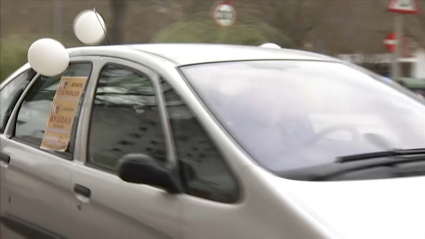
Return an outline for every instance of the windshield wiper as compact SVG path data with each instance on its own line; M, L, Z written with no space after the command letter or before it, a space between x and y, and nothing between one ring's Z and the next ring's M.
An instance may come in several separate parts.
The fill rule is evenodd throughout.
M369 153L360 154L344 156L338 157L336 161L334 162L341 163L359 161L377 158L390 157L404 156L425 154L425 148L419 148L417 149L395 149L386 151L382 151Z

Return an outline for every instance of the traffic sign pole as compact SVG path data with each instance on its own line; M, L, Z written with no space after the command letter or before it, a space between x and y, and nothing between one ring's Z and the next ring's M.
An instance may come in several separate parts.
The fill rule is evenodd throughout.
M400 59L402 55L403 47L404 43L403 39L403 14L418 14L418 0L391 0L389 5L388 10L395 13L394 24L395 31L396 37L395 52L393 53L392 68L392 77L394 81L401 82L401 76Z
M399 58L400 59L402 55L402 49L403 49L402 45L403 27L403 14L395 14L395 22L394 26L395 26L396 39L395 52L393 53L392 66L392 79L397 82L401 82L401 70Z

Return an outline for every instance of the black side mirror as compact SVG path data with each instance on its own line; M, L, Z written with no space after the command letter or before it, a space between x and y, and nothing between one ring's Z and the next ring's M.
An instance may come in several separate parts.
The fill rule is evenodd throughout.
M182 188L174 173L169 170L165 168L160 166L157 162L148 156L143 154L127 154L121 158L118 162L117 167L118 175L122 180L130 183L143 184L164 189L168 192L174 194L182 193Z
M184 162L180 161L179 164L180 169L181 173L181 175L180 175L183 181L184 180L186 182L193 181L191 180L196 180L198 177L195 170L194 171L193 167L188 164Z

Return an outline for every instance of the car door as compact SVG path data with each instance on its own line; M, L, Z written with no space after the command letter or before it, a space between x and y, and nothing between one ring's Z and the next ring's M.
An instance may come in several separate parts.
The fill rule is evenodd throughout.
M3 134L6 124L15 105L28 85L35 76L37 74L27 65L26 65L19 69L12 75L1 85L0 94L0 133ZM0 208L0 238L5 237L1 235L13 235L18 236L18 234L14 233L10 228L5 226L2 222L3 222L2 218L7 210L8 203L7 202L7 194L1 192L7 190L2 190L1 184L4 180L1 179L1 178L5 173L6 168L9 161L9 157L0 151ZM1 136L0 135L0 146L5 137Z
M160 189L145 185L132 184L122 181L116 174L116 163L122 156L132 153L139 153L146 154L164 164L172 160L169 141L171 137L167 132L168 126L160 92L158 77L154 72L140 65L122 60L110 58L102 58L102 65L97 82L91 82L89 86L91 93L84 103L89 107L84 109L78 132L78 148L81 161L74 167L72 175L72 182L74 193L71 207L73 212L75 224L74 237L82 239L101 238L128 238L181 238L180 229L180 213L178 196L168 194Z
M58 76L49 77L37 75L25 90L12 112L8 123L1 138L0 152L3 159L1 175L1 221L3 226L7 227L8 231L2 231L2 238L64 238L69 238L71 234L69 225L72 224L70 213L70 200L72 195L71 176L73 165L74 142L81 101L80 95L84 95L85 84L90 76L96 62L96 58L72 58L70 65L64 73ZM76 79L83 84L76 88L67 83L73 83ZM55 137L59 139L61 149L51 146L56 142ZM70 92L78 88L78 95L72 99ZM67 94L66 97L60 97L62 93Z

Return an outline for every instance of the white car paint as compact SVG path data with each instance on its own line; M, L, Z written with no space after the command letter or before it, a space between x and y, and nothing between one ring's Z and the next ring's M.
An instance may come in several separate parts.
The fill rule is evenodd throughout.
M306 182L289 180L276 177L272 180L274 186L281 191L287 191L291 193L294 199L303 204L310 209L333 227L347 239L375 239L379 238L392 239L406 238L413 239L421 239L425 238L425 192L423 188L425 184L425 177L419 177L388 179L333 182Z
M10 122L6 131L1 137L1 152L11 156L11 164L1 167L2 216L12 213L42 227L58 231L70 238L127 238L232 239L281 239L330 239L425 238L425 193L421 191L425 183L425 177L333 182L307 182L284 179L264 170L247 155L220 126L184 81L176 68L181 65L224 61L281 59L287 60L334 61L327 57L295 51L229 46L154 44L155 45L91 47L70 50L71 57L88 58L96 62L83 105L77 135L76 153L72 159L64 161L61 157L47 152L40 152L37 147L28 146L11 139L13 129ZM237 178L240 189L239 201L233 203L222 203L186 194L172 195L163 190L146 185L131 184L123 181L114 175L86 166L89 122L92 102L100 63L114 62L149 73L150 77L158 81L159 73L173 85L194 112L226 159ZM91 189L93 193L90 198L84 198L72 189L76 183ZM108 100L114 99L114 103L122 104L141 99L129 97L120 100L106 95ZM112 128L100 136L109 140L119 136ZM362 119L368 130L380 123ZM186 118L187 112L178 112L180 118ZM117 88L104 91L116 92ZM342 122L348 119L334 119ZM16 116L18 108L12 113ZM325 127L319 123L318 128Z

